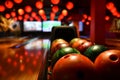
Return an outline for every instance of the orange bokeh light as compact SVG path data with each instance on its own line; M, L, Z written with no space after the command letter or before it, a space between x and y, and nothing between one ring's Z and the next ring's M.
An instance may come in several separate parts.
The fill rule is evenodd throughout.
M38 14L42 16L43 15L45 14L45 11L42 9L41 8L38 12Z
M62 12L63 15L66 16L68 15L68 11L65 9L63 9Z
M24 13L24 11L21 7L19 10L18 8L18 13L19 15L23 15Z

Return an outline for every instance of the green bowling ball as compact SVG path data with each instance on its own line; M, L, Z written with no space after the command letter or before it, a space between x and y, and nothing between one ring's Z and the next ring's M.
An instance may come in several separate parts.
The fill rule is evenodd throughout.
M94 45L88 48L84 53L85 57L86 56L94 62L94 61L99 54L104 51L108 50L108 49L106 46L102 45L96 45L98 44Z
M68 54L77 53L75 54L80 54L80 53L77 49L70 47L64 47L60 49L55 52L52 58L51 65L52 69L54 65L58 60L59 59L65 55Z

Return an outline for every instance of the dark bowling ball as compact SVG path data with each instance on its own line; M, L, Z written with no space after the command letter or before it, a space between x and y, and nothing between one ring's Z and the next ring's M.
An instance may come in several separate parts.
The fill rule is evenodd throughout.
M86 50L86 49L95 44L89 41L85 41L85 42L77 47L77 51L78 49L81 53L82 55Z
M52 76L53 80L92 80L96 79L93 77L95 77L94 72L94 67L93 63L90 59L85 56L81 54L68 54L64 56L59 59L56 63L53 69Z
M120 50L107 50L103 52L102 52L96 59L94 63L95 67L95 70L98 75L98 79L101 80L120 80Z
M77 49L70 47L65 47L63 48L62 48L56 51L52 58L51 64L51 68L53 68L54 65L57 61L58 60L63 56L67 54L73 53L80 54L80 53Z
M98 45L96 44L92 46L87 49L86 50L83 54L89 58L93 61L94 61L99 54L104 51L108 50L108 48L107 47L103 45Z

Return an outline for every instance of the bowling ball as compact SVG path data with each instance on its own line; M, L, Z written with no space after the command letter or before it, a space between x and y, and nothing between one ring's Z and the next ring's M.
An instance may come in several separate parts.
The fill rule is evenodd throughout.
M85 42L87 42L87 40L85 39L77 38L73 38L69 43L71 47L76 48L81 45Z
M96 45L91 46L87 49L86 50L83 54L89 58L93 61L94 61L99 54L104 51L108 50L108 48L107 47L103 45L99 45L95 44Z
M51 63L51 65L52 69L54 65L57 61L59 59L63 56L67 54L73 53L80 54L80 53L77 49L70 47L65 47L63 48L62 48L56 51L53 56L51 60L52 60Z
M77 51L78 50L83 54L86 50L88 48L93 45L95 44L90 41L87 41L77 47Z
M69 42L71 46L74 42L75 42L81 39L82 38L74 38Z
M103 52L96 58L94 63L95 69L96 74L97 74L99 79L102 80L120 80L120 50L116 50L112 49L111 50L107 50Z
M63 39L59 38L60 39L55 39L51 44L50 51L52 56L54 54L56 46L63 43L70 44L68 42Z
M56 45L56 47L54 49L53 53L54 53L61 48L65 47L69 47L69 43L63 43Z
M59 59L56 63L53 68L52 75L53 80L94 80L94 75L95 77L94 72L94 67L93 63L90 59L85 56L81 54L68 54L64 56Z

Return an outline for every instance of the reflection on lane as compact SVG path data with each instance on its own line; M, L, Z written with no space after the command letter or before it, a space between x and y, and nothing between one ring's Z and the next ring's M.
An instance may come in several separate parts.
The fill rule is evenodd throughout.
M49 40L45 39L46 40L42 39L38 39L38 40L31 42L31 43L19 48L15 48L15 49L7 47L8 46L10 45L8 44L0 44L0 80L37 80L38 76L40 71L43 70L42 65L44 59L43 59L46 48L49 48ZM14 45L14 42L13 43Z

